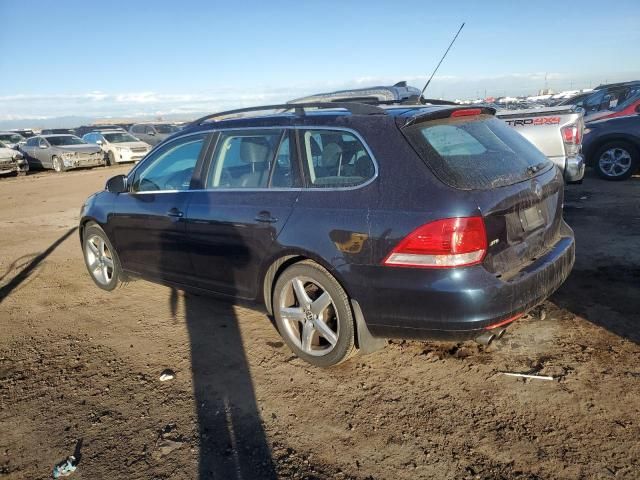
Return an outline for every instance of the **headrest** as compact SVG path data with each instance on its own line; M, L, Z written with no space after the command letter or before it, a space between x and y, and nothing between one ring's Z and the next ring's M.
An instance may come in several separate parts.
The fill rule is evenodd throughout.
M335 143L328 143L324 148L322 152L321 162L323 167L332 167L338 165L343 151L342 147Z
M248 163L252 163L267 162L270 149L270 145L265 137L245 137L241 139L240 152L240 157L243 162Z

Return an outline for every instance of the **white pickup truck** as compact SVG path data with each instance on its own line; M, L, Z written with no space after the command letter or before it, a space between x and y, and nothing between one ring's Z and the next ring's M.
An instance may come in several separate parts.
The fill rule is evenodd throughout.
M584 128L583 111L580 107L568 106L564 107L552 107L536 109L518 110L502 110L497 112L496 116L515 129L532 143L560 168L563 173L565 181L569 183L576 183L581 182L584 175L585 163L581 150L582 139Z

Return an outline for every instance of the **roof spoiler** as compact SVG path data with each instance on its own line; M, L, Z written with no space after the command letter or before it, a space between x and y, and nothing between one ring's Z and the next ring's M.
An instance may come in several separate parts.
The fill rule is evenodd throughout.
M416 115L407 118L402 128L425 122L447 118L453 118L470 117L484 114L485 115L495 115L496 111L494 108L481 106L457 106L457 108L444 108L432 111L422 112L418 111Z

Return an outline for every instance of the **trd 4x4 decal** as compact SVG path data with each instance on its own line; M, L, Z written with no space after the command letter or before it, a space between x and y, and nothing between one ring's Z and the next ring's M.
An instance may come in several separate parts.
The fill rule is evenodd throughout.
M505 120L508 125L513 126L518 126L533 125L537 126L542 125L556 125L560 123L560 117L539 117L541 118L529 119Z

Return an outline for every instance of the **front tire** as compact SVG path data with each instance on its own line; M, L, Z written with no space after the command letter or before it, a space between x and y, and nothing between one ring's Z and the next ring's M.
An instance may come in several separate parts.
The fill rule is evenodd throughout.
M96 224L92 224L85 229L83 236L83 253L85 264L90 275L95 284L100 288L104 290L111 291L116 288L122 276L122 272L120 262L116 252L103 229Z
M356 353L355 342L355 324L348 296L340 284L326 269L312 261L304 261L288 267L279 277L274 287L273 310L278 329L284 341L295 354L310 364L320 367L329 367L341 363Z
M53 169L58 173L63 173L66 169L62 160L60 157L54 156L52 159Z
M116 161L114 153L111 151L109 151L107 155L106 164L106 166L111 167L115 166L116 165Z
M629 142L621 141L613 141L607 143L598 149L594 156L594 167L598 175L603 179L617 181L628 179L638 168L640 161L640 154L635 146Z

